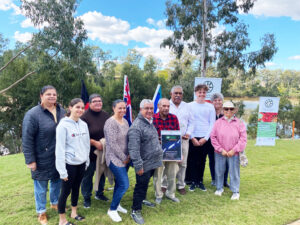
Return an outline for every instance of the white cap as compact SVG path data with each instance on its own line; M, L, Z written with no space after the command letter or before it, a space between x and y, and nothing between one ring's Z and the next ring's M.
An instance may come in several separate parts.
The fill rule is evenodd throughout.
M227 101L223 103L223 108L235 108L234 104L230 101Z

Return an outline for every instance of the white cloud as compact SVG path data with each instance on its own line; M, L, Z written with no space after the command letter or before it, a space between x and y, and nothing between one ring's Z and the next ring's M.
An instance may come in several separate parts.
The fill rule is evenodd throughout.
M254 4L254 5L253 9L248 13L250 13L257 16L276 17L287 16L285 17L290 17L294 20L300 20L300 1L298 0L257 0Z
M21 12L21 11L20 7L19 7L13 3L13 0L0 0L0 10L6 11L9 10L13 9L14 10L14 14L17 15L23 14Z
M37 29L41 29L44 28L44 27L49 25L49 23L47 22L43 23L43 24L38 26L34 26L34 25L30 19L31 18L29 18L25 19L25 20L21 22L21 27L23 28L27 28L32 27Z
M156 21L152 18L148 18L146 21L147 23L156 27L162 29L166 27L166 25L165 27L166 19L164 20L160 20Z
M11 9L13 4L12 0L1 0L0 3L0 10L2 10L6 11Z
M272 62L267 62L266 61L265 66L270 67L276 66L276 63Z
M291 60L300 60L300 55L294 55L296 56L292 56L287 59Z
M34 26L30 19L29 18L25 19L25 20L21 22L21 27L23 28L34 27Z
M27 41L31 40L32 36L32 33L27 32L23 33L21 33L18 31L17 30L14 34L14 38L18 41L24 43L29 42Z
M127 45L131 41L142 43L146 45L146 47L135 47L135 49L141 53L145 57L152 55L155 57L160 59L163 63L167 63L170 58L170 50L166 49L160 49L160 45L164 39L171 35L172 35L172 31L166 29L152 28L139 26L130 30L130 24L126 21L117 18L112 16L104 16L99 12L93 11L95 12L88 12L81 16L81 20L82 19L88 32L88 36L93 40L97 39L104 43L113 44L118 44ZM152 18L147 19L148 24L153 24L157 27L162 22L155 22Z
M88 32L88 36L93 40L99 39L101 41L105 43L114 44L119 44L128 45L128 39L127 34L129 30L130 26L128 22L117 18L112 16L105 16L103 15L99 12L93 11L95 12L88 12L81 16L81 18L83 21Z

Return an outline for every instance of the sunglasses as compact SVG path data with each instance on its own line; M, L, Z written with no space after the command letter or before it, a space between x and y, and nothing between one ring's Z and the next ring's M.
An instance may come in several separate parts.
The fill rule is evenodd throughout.
M224 108L224 111L229 111L227 110L233 111L236 109L234 108Z

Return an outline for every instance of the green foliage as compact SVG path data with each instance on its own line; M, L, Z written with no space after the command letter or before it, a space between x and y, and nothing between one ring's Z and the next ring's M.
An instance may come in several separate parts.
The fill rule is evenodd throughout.
M39 32L33 35L33 43L37 44L38 47L45 51L54 52L58 51L72 61L75 60L74 63L76 63L77 57L81 54L80 50L83 45L83 43L87 38L87 33L83 25L83 21L79 18L74 17L79 2L75 0L37 0L35 1L27 0L22 1L21 9L24 10L26 17L28 17L36 27L44 27Z
M207 14L204 5L204 1L194 0L185 1L185 0L176 1L168 0L166 3L166 10L167 20L166 25L174 31L172 36L163 41L162 46L171 48L175 51L178 57L181 57L183 50L187 47L190 51L199 56L201 55L203 45L203 31L205 28L205 55L204 66L215 62L220 76L225 78L228 74L228 69L233 68L244 71L254 73L259 66L264 66L264 62L271 60L277 49L275 43L275 39L273 34L266 34L261 40L261 49L257 51L245 53L250 44L250 40L248 37L247 26L238 19L239 10L247 13L254 5L254 0L241 1L238 3L234 0L227 1L219 0L215 1L207 0ZM226 28L218 34L213 34L213 30L218 26Z
M258 116L258 112L259 108L257 106L257 109L251 112L248 122L247 128L247 132L248 138L255 139L257 135L257 130Z
M277 136L279 136L281 138L291 137L291 134L287 134L287 131L292 129L291 128L293 119L293 107L290 100L289 100L287 96L282 96L280 99L278 115L278 122L280 126L281 127L277 126Z

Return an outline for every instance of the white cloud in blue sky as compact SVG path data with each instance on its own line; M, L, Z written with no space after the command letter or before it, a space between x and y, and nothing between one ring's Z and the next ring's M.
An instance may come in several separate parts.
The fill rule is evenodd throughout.
M287 59L291 60L300 60L300 55L294 55L296 56L292 56Z
M126 53L128 48L134 48L146 57L150 55L160 59L165 65L170 59L170 50L166 48L160 48L160 45L164 39L172 34L172 31L168 30L165 25L166 19L164 14L165 4L163 0L154 0L151 4L143 0L133 0L126 3L121 0L113 0L109 1L101 0L101 5L92 0L82 0L79 9L76 15L83 19L87 30L90 44L95 44L107 50L111 49L114 55L121 57ZM249 25L249 37L252 42L251 50L259 48L258 40L265 33L274 33L279 50L272 61L266 63L266 66L276 68L295 68L300 69L297 61L300 60L299 38L300 34L300 0L257 0L253 8L248 15L241 14L241 18L245 20ZM21 3L17 0L0 0L0 22L1 32L10 39L24 42L30 40L32 33L44 26L34 27L30 19L24 17L17 5ZM213 35L223 31L225 27L218 26L212 32ZM115 3L118 7L112 7ZM130 13L129 9L134 11Z
M252 14L257 16L274 17L279 17L284 16L289 17L293 20L300 20L300 1L298 0L257 0L254 5L253 9L249 12Z
M30 41L32 37L32 33L28 32L21 33L18 31L17 30L14 34L14 36L15 40L20 42L25 43L29 41L29 39Z

